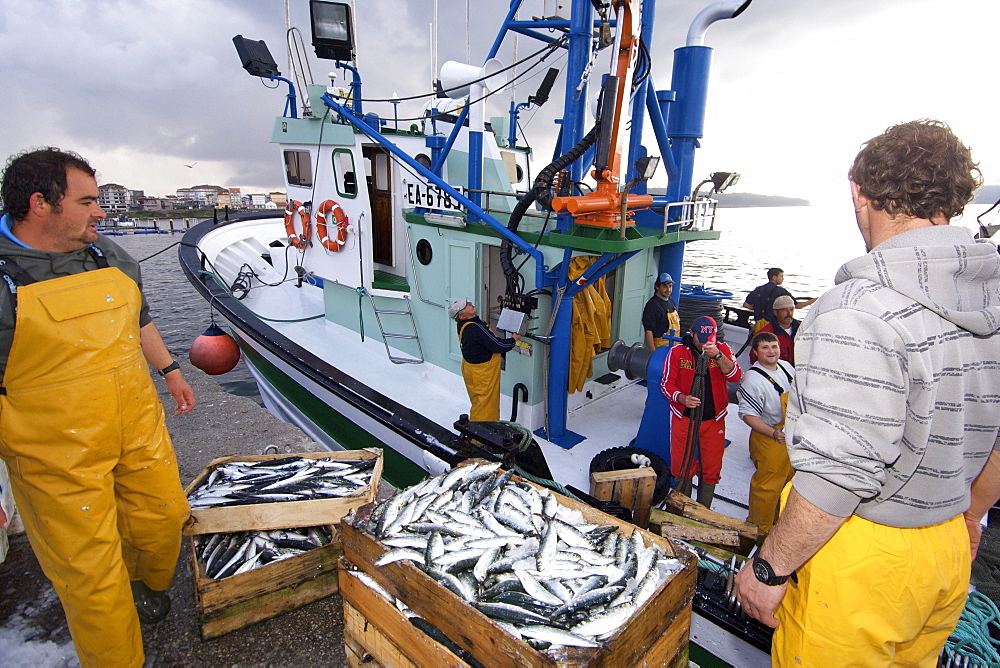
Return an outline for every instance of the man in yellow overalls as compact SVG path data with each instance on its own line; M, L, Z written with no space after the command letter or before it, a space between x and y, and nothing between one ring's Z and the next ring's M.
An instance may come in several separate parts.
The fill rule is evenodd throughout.
M743 376L738 390L739 416L751 429L749 440L749 452L756 469L750 484L748 521L756 525L762 538L770 531L777 517L780 492L792 477L792 469L785 444L784 424L788 398L794 374L794 367L780 358L781 350L777 335L769 332L760 332L751 341L752 350L756 353L757 360Z
M146 363L161 372L181 414L194 408L194 396L152 322L141 290L138 264L115 244L96 232L102 218L94 169L80 157L51 148L20 154L9 161L3 176L2 193L7 213L0 222L0 330L0 454L9 468L12 490L30 542L40 564L60 598L82 666L142 666L144 656L139 621L157 622L170 610L166 590L171 584L180 545L180 528L189 510L179 479L175 455L164 422L164 413Z
M462 372L471 403L469 417L470 421L500 421L500 385L501 355L513 348L520 335L515 333L511 338L499 339L477 315L476 306L468 299L457 299L450 302L448 308L449 317L457 321L459 338L463 357Z
M994 243L974 241L970 229L949 223L970 201L983 180L969 150L943 122L923 119L894 126L865 143L848 173L855 216L868 253L845 263L837 272L836 286L818 299L796 336L796 374L787 412L787 447L794 474L777 523L747 566L735 577L736 596L746 613L776 629L771 646L774 666L933 666L963 612L983 516L1000 498L1000 282L1000 256Z

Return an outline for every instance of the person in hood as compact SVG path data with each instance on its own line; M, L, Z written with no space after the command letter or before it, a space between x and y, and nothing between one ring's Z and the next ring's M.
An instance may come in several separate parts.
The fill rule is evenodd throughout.
M501 356L513 348L520 335L515 333L509 338L502 339L496 336L478 316L475 305L467 299L455 299L448 304L448 316L456 321L463 359L462 372L471 404L469 416L470 421L500 421L500 386Z
M94 168L77 155L49 148L14 155L7 164L0 189L7 212L0 220L0 391L0 455L8 464L12 491L33 552L59 595L81 666L141 666L145 660L139 622L159 622L171 609L168 594L180 548L180 529L189 512L159 397L148 366L159 371L176 403L175 415L189 412L195 405L194 394L159 335L142 294L138 262L96 230L105 215L99 204Z
M971 200L982 179L969 149L940 121L922 120L896 125L864 144L848 174L857 222L869 253L840 267L835 287L820 297L803 322L796 340L796 377L789 403L786 440L794 473L778 523L736 580L737 597L747 613L776 629L771 649L775 666L846 665L934 665L964 608L983 515L1000 497L1000 409L1000 256L994 243L974 240L968 229L948 224Z

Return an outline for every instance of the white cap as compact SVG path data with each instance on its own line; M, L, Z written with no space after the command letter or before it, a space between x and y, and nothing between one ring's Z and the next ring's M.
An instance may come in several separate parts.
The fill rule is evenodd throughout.
M791 308L795 308L795 304L793 299L787 295L781 295L775 299L772 305L772 309L775 310Z
M448 306L448 314L450 318L455 319L461 310L462 311L467 305L469 300L462 298L451 301Z

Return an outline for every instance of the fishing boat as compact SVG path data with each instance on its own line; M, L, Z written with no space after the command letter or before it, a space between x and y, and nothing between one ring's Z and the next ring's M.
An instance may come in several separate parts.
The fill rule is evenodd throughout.
M707 288L682 287L686 244L717 239L715 195L736 181L737 174L719 171L696 180L694 158L703 130L712 49L703 43L712 23L739 17L751 0L722 0L709 5L691 22L685 45L674 50L672 82L664 88L652 79L650 46L657 21L655 0L571 0L559 16L539 16L543 3L513 0L482 63L444 62L424 95L405 100L365 87L355 48L377 48L355 32L350 3L311 0L312 41L317 57L332 60L343 77L315 83L300 64L285 78L264 43L239 36L233 39L244 69L251 75L283 84L283 109L273 122L270 141L279 147L289 205L276 215L198 224L186 234L178 257L188 278L233 331L268 409L329 449L379 447L385 452L384 479L403 487L473 456L513 461L522 473L585 494L592 471L651 464L658 472L657 500L669 489L669 410L658 386L667 348L644 351L641 313L659 273L675 277L675 301L681 300L682 328L707 308L721 320L734 350L747 339L746 313L721 309L720 295ZM446 307L454 299L469 299L493 328L524 335L506 356L501 379L502 423L470 422L459 339ZM727 422L731 447L717 497L733 516L743 519L752 465L746 452L747 428L731 411ZM557 82L564 90L554 157L540 161L521 130L520 115L547 102ZM766 653L738 638L724 640L719 654L742 666L766 662ZM658 168L668 175L666 195L650 195L646 183ZM521 55L506 64L497 58L517 37ZM502 98L507 112L486 118ZM414 108L400 123L397 106ZM685 313L683 296L700 308Z

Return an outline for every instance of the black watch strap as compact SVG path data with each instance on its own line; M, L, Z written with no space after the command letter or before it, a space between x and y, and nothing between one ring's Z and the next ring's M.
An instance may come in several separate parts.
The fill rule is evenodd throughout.
M161 376L164 376L171 372L180 368L178 361L173 361L172 363L162 369L159 369L158 372Z
M769 586L777 586L783 584L790 578L796 583L798 582L797 577L794 571L791 574L782 576L776 575L773 569L769 563L761 557L755 555L752 559L751 566L755 576L762 583Z

